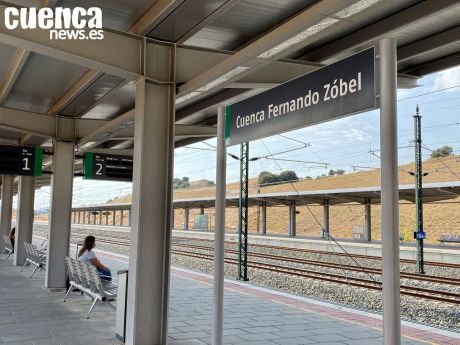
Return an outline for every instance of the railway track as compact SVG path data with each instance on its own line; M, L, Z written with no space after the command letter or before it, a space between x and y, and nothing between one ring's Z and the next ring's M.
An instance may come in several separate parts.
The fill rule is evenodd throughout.
M381 282L374 280L346 276L334 273L317 272L306 268L297 268L284 265L262 262L253 260L248 263L249 267L281 274L312 279L378 291L381 291ZM249 256L253 258L284 262L357 272L366 273L370 275L382 275L381 269L364 267L307 259L253 252L248 252ZM460 294L451 292L404 285L401 285L401 294L414 297L460 305ZM211 252L215 249L211 246L206 246L187 244L183 241L190 241L190 238L174 237L171 252L177 255L191 257L204 260L213 261L215 255L194 251L177 249L181 248ZM382 260L378 256L352 255L344 253L333 253L322 251L253 244L252 247L270 249L338 256L350 256L361 259ZM422 275L406 272L401 272L401 278L454 286L460 286L460 279ZM129 238L125 236L115 236L111 233L109 238L98 233L97 241L103 243L114 245L129 246ZM426 265L460 268L460 265L431 262L427 262ZM224 263L238 265L237 259L226 257ZM71 235L75 241L82 239L87 233L80 233ZM224 253L237 255L237 250L227 248ZM212 240L201 239L197 241L213 244ZM415 263L415 261L405 259L400 262ZM226 240L226 244L236 245L234 243Z
M324 281L339 284L380 291L382 290L380 283L373 280L351 277L345 277L341 275L330 273L318 272L310 270L271 264L258 262L251 262L247 264L249 267L287 275ZM409 286L405 285L401 285L400 289L402 295L455 304L460 304L460 294L444 291L439 291L431 289ZM172 249L172 253L178 255L196 258L211 261L215 260L212 254L199 253L174 249ZM238 265L237 259L225 258L224 263Z
M360 267L344 264L339 264L315 260L296 258L286 256L265 254L252 252L247 253L250 257L261 258L269 260L273 260L293 263L323 267L347 271L360 272L370 274L381 275L382 271L376 268ZM453 285L460 286L460 279L440 277L427 275L422 275L406 272L401 272L400 274L401 278L432 282L433 283ZM208 251L213 251L213 247L200 246L180 243L174 243L173 246ZM238 254L237 250L226 249L225 252L229 254Z
M279 250L284 250L294 252L325 255L343 257L351 257L357 259L364 259L381 261L381 257L377 256L371 256L356 254L341 253L306 249L285 247L269 245L254 244L250 244L250 247L257 248L261 248ZM453 264L437 262L429 261L424 261L425 266L434 266L439 267L460 269L460 264ZM400 263L416 264L416 260L406 259L400 259ZM191 239L187 237L174 237L175 240L190 241ZM202 239L192 239L198 241L209 243L214 243L214 240ZM229 241L225 241L225 245L226 244L236 245L236 242Z

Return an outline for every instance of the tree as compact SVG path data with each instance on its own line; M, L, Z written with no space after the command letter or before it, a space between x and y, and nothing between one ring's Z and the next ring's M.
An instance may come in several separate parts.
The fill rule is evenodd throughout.
M345 174L345 170L341 169L338 169L335 171L336 175L341 175Z
M258 179L258 183L259 185L270 184L274 183L279 182L278 177L278 175L271 173L267 171L262 171L259 175Z
M178 178L174 178L173 183L173 189L185 189L190 187L189 177L183 177L182 179Z
M450 146L444 146L432 151L431 158L432 159L446 157L452 155L453 151L453 148Z
M281 182L296 181L298 180L298 178L295 172L291 170L286 170L279 175L280 179Z
M291 181L295 181L299 180L297 175L294 171L288 170L286 171L285 171L280 174L274 174L267 171L262 171L259 175L258 180L258 184L260 185L273 184L286 182Z
M331 169L331 171L330 169L328 175L331 176L333 176L337 173L335 171Z

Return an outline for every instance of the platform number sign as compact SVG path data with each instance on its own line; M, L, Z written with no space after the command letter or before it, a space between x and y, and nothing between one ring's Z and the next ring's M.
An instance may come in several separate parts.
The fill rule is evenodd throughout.
M118 155L102 154L89 152L85 154L84 171L84 175L85 179L107 180L122 181L132 181L133 163L133 158L130 156Z
M0 145L0 174L5 175L30 176L42 176L43 149L38 147L18 146L12 146Z

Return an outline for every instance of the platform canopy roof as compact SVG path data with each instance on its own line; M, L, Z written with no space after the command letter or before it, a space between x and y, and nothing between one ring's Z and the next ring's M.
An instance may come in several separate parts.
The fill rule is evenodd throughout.
M214 136L217 107L243 99L318 68L374 44L383 36L395 37L398 42L399 87L414 87L419 77L457 65L460 61L460 2L456 0L199 0L12 0L0 2L0 144L41 145L51 154L57 127L64 139L77 141L76 169L81 171L81 160L78 156L89 150L102 152L133 153L134 81L141 77L165 82L164 71L155 70L155 63L175 46L176 118L176 147L182 146ZM102 8L105 39L101 41L63 41L51 40L39 30L5 29L4 10L7 6L28 7L98 7ZM49 184L49 174L37 179L37 187ZM44 161L44 171L52 172L51 156Z
M259 194L253 194L249 195L249 202L250 206L288 206L294 203L299 206L304 205L324 205L326 201L330 205L346 204L351 203L368 204L379 204L381 200L381 186L368 187L306 191ZM423 199L425 203L449 200L455 199L460 196L460 182L446 182L442 183L428 183L423 186ZM192 208L211 208L215 207L215 197L202 197L204 198L174 199L173 204L175 209ZM85 206L73 208L74 211L91 211L124 210L129 210L132 204L126 203L121 204L110 204L90 206ZM412 184L399 185L399 198L404 201L415 202L415 186ZM227 196L226 201L228 207L237 207L239 203L239 198L236 194L232 196Z

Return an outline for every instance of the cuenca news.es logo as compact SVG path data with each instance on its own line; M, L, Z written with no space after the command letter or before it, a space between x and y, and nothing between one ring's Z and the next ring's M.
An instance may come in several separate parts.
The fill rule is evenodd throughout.
M37 29L49 30L50 40L101 40L105 37L102 28L102 10L97 7L93 7L86 9L81 7L69 8L64 8L60 7L54 8L21 8L9 7L4 10L5 27L10 30L21 28L25 30L32 30Z

